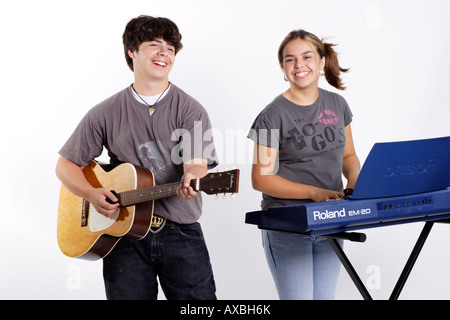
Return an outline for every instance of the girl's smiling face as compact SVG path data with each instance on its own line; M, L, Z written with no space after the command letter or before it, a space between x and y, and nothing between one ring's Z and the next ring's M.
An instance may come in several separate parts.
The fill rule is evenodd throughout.
M288 81L294 86L299 89L306 89L314 86L317 87L320 74L320 71L325 67L325 58L321 58L316 49L308 41L301 39L294 39L285 46L283 53L283 62L282 67Z

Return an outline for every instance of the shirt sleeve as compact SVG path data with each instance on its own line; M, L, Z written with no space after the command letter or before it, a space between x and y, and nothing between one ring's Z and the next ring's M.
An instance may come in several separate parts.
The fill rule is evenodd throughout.
M259 114L253 123L250 129L248 134L248 138L252 140L256 143L262 145L272 148L279 148L279 127L275 126L268 113L267 110L265 110Z
M81 166L88 165L90 161L101 155L103 150L103 142L102 131L96 123L91 119L91 112L88 112L80 122L72 134L59 152L60 155Z
M349 125L352 122L353 116L352 112L346 100L342 97L343 112L344 116L344 121L345 127Z

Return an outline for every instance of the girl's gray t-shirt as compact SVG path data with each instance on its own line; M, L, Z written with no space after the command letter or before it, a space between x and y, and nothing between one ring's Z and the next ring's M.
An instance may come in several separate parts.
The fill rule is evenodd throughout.
M346 143L345 134L345 127L352 122L352 113L347 103L343 97L335 93L319 88L319 97L312 105L306 106L296 105L281 95L275 98L257 117L250 129L248 137L258 144L278 149L278 157L275 169L275 174L294 182L331 190L343 191L342 172L342 167L344 148ZM307 199L296 200L292 199L278 199L263 193L262 209L266 209L269 207L287 205L311 201Z

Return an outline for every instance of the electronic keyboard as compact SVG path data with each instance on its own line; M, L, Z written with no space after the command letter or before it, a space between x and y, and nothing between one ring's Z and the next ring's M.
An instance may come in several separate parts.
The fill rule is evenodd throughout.
M332 201L307 203L303 204L270 208L266 210L247 213L245 223L257 225L260 229L266 229L313 235L327 234L412 222L450 218L450 189L405 196L381 198L377 199Z
M432 139L400 142L378 143L374 145L366 160L356 183L353 193L348 200L302 203L295 205L277 207L247 213L245 222L266 229L314 235L326 234L412 222L442 219L450 217L450 153L450 137Z

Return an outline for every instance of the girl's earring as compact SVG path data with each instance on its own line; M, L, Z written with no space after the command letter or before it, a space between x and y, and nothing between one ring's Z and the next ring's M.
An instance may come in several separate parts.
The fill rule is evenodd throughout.
M284 79L287 83L288 82L288 78L287 80L286 75L284 75Z
M320 76L324 76L325 74L324 70L321 70L320 72Z

